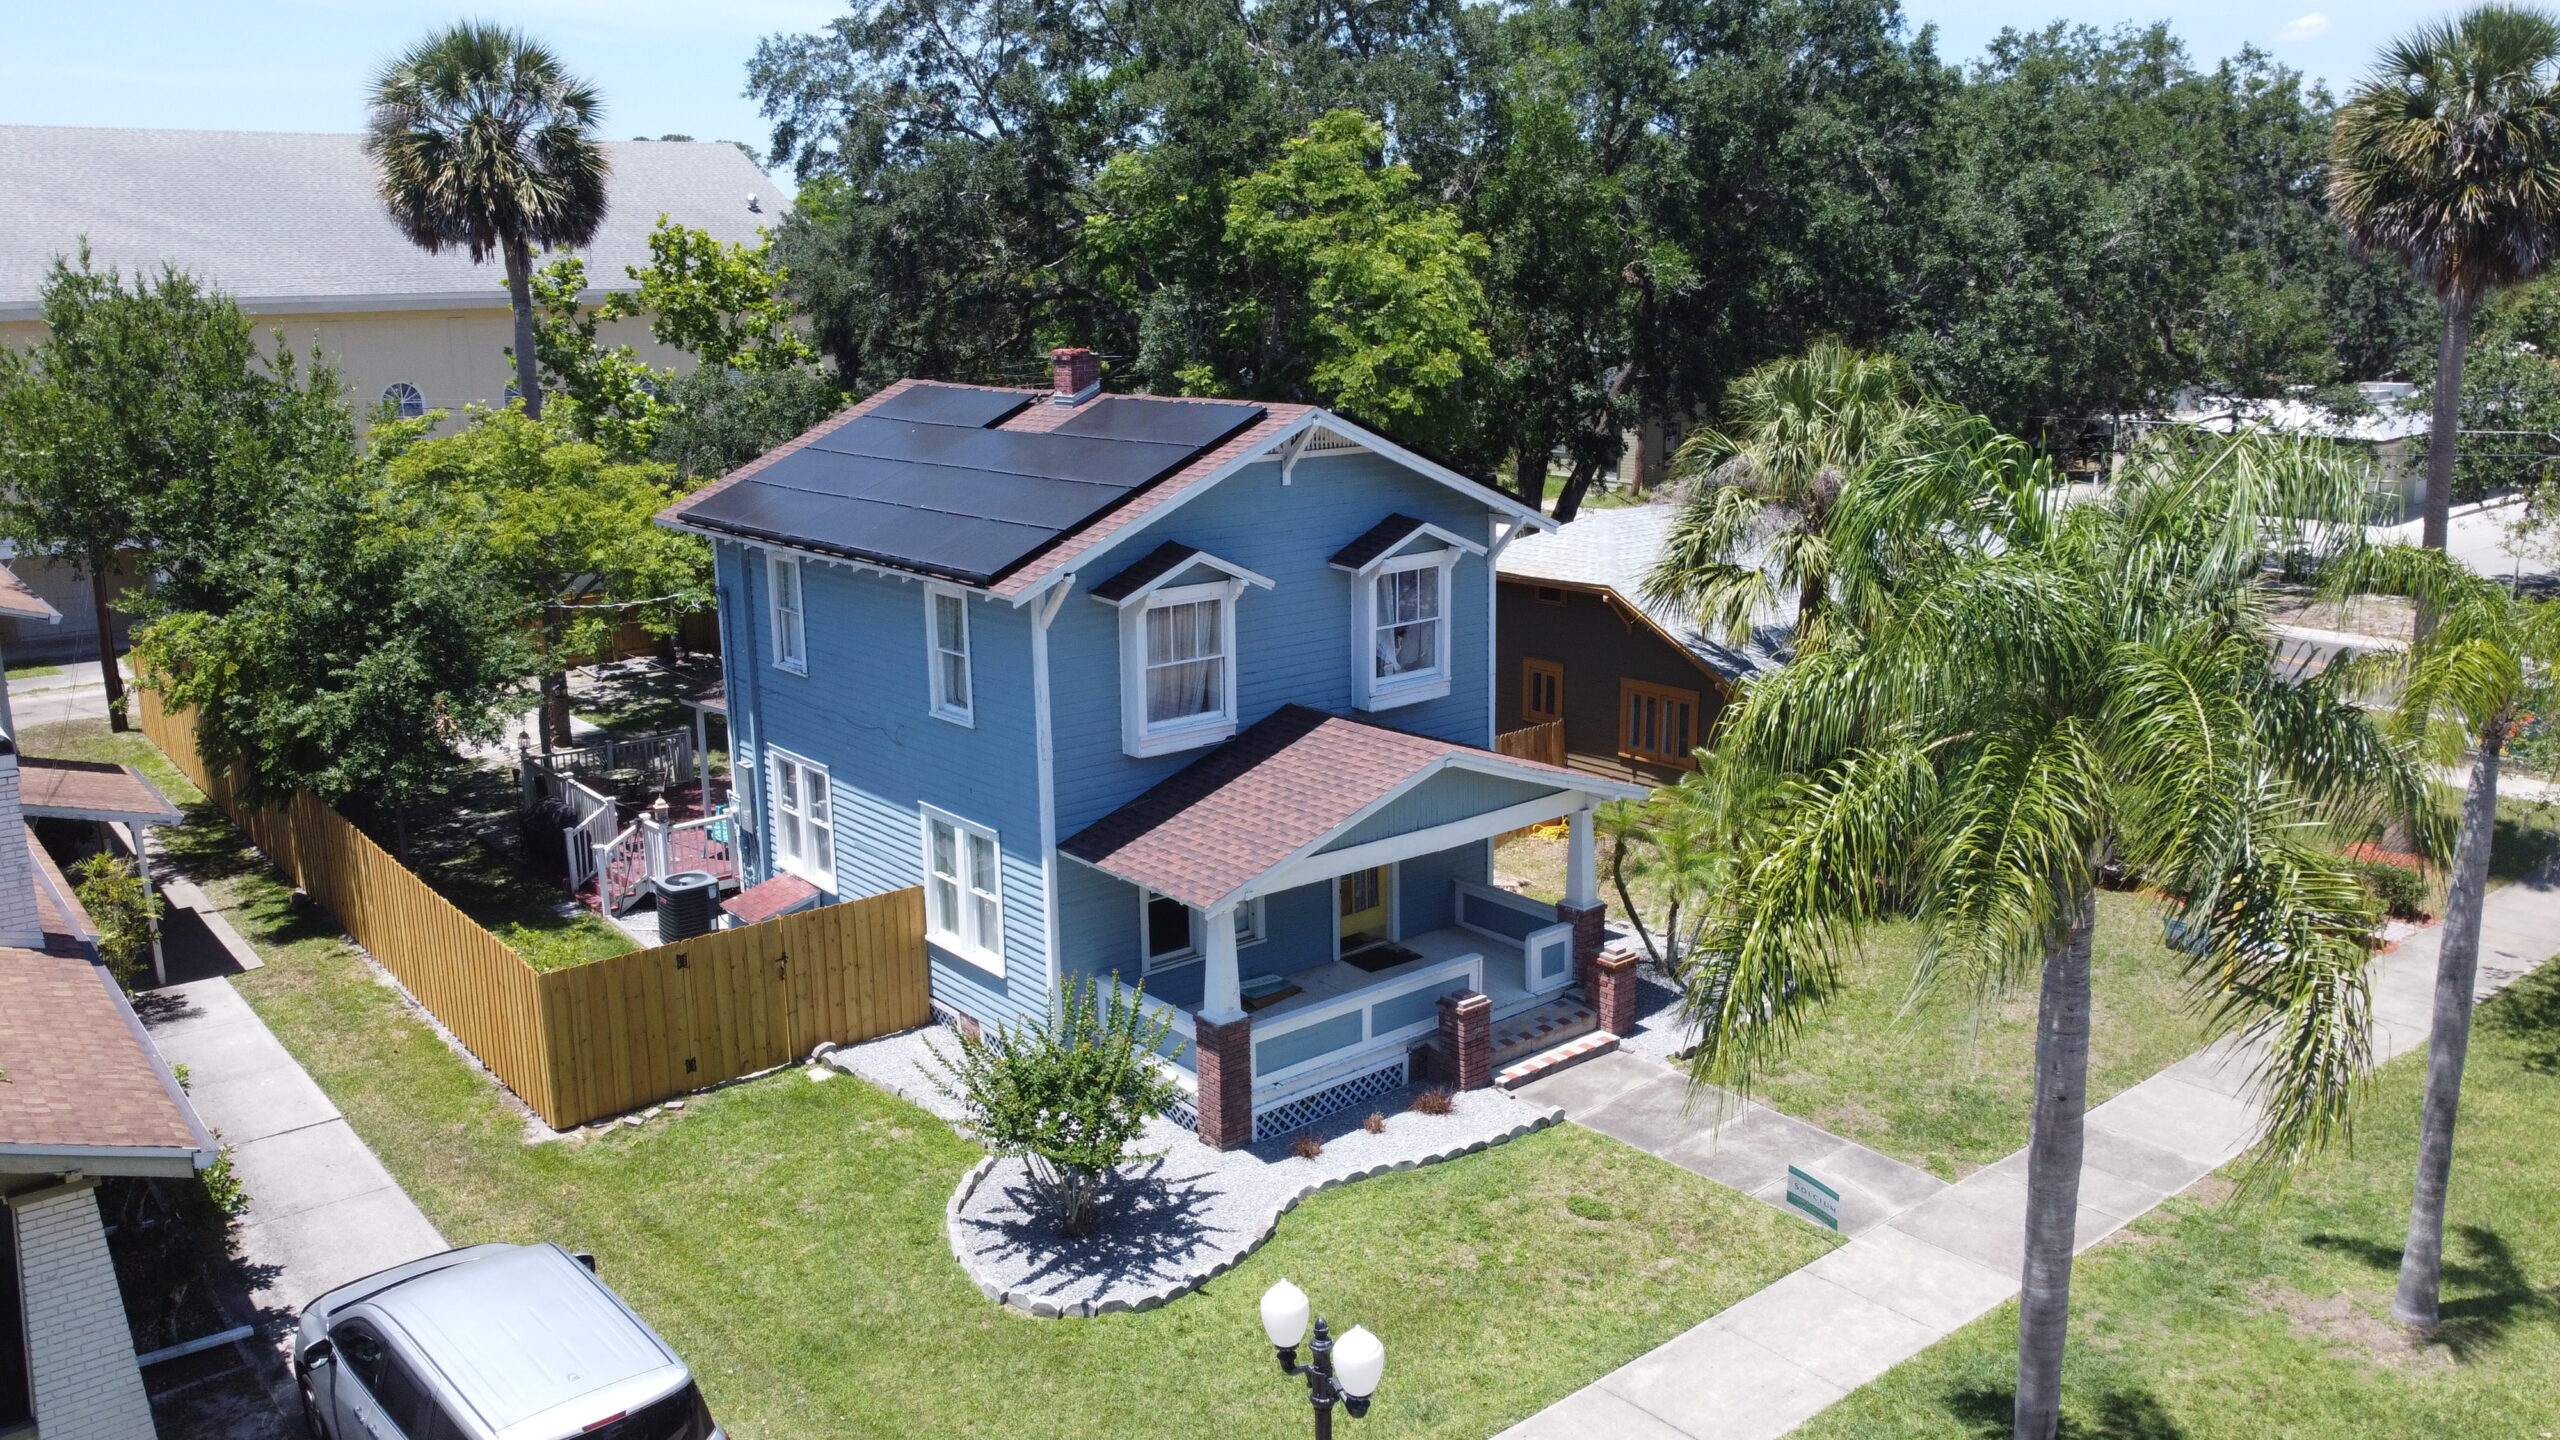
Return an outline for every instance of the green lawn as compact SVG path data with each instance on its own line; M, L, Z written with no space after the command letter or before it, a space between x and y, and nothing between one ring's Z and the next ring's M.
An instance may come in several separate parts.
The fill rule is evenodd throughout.
M382 987L324 918L293 909L285 890L228 829L199 820L172 843L269 963L233 981L452 1241L553 1239L598 1254L604 1274L690 1359L719 1415L742 1440L869 1435L1300 1436L1308 1423L1302 1386L1277 1374L1254 1314L1259 1293L1281 1275L1302 1283L1338 1324L1365 1323L1387 1341L1390 1378L1359 1435L1480 1437L1538 1409L1820 1254L1833 1239L1779 1212L1579 1126L1560 1126L1461 1160L1362 1182L1315 1196L1284 1220L1276 1238L1226 1278L1153 1313L1043 1322L991 1306L965 1281L945 1246L943 1205L978 1152L925 1113L849 1077L814 1084L795 1070L694 1098L681 1116L583 1139L528 1145L524 1118Z
M1919 953L1912 926L1879 929L1846 975L1843 994L1805 1028L1784 1067L1761 1079L1754 1098L1951 1180L2009 1154L2027 1142L2035 1005L2032 975L2003 995L1983 996L1948 985L1914 1009L1906 1009ZM2101 893L2093 963L2094 1008L2089 1084L2092 1103L2117 1093L2201 1047L2207 1037L2186 995L2179 968L2163 944L2161 910L2155 901L2133 894ZM1501 846L1496 868L1548 899L1560 892L1562 842L1519 839Z
M2179 1199L2082 1260L2075 1279L2072 1348L2066 1368L2067 1435L2115 1440L2327 1440L2332 1437L2548 1436L2560 1431L2560 1152L2550 1138L2560 1123L2560 967L2547 968L2481 1010L2469 1059L2449 1221L2443 1342L2415 1346L2388 1317L2413 1173L2423 1057L2412 1053L2385 1069L2354 1146L2307 1170L2281 1208L2223 1207ZM2015 1307L2007 1305L1846 1400L1799 1434L1816 1440L2005 1435L2015 1367Z
M53 677L63 673L63 667L51 664L30 663L6 667L6 678L11 681Z

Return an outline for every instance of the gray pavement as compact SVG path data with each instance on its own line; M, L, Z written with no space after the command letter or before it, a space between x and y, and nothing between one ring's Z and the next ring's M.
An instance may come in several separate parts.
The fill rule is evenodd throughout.
M1841 1186L1851 1241L1503 1433L1502 1440L1556 1440L1602 1434L1634 1440L1765 1440L1788 1433L1835 1402L2017 1294L2021 1266L2026 1154L2023 1150L1882 1217L1848 1204L1857 1175ZM2247 1151L2257 1123L2248 1051L2227 1040L2180 1062L2090 1110L2077 1239L2082 1251ZM1707 1168L1694 1131L1666 1135L1656 1079L1622 1066L1586 1077L1580 1090L1541 1095L1579 1119L1715 1178L1758 1192L1746 1167L1728 1176ZM2548 871L2492 894L2484 910L2478 997L2485 999L2548 959L2560 945L2560 878ZM2440 929L2429 928L2377 962L2373 974L2375 1061L2379 1064L2425 1043ZM1809 1155L1832 1136L1792 1121L1768 1131L1779 1153ZM1844 1170L1839 1151L1804 1165ZM1596 1060L1540 1085L1557 1085L1602 1063ZM1891 1204L1888 1190L1866 1197L1871 1207Z
M250 1203L240 1231L240 1254L255 1276L252 1302L267 1329L311 1299L349 1280L449 1247L339 1112L226 979L216 976L153 991L141 1008L159 1051L174 1065L185 1065L193 1106L226 1146Z

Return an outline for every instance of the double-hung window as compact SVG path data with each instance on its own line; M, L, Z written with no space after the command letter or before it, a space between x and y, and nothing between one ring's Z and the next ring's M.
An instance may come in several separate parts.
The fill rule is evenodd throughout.
M973 724L967 596L959 590L941 586L926 587L928 655L931 712L935 717L963 725Z
M1372 616L1374 688L1380 690L1446 677L1447 653L1447 571L1434 554L1393 563L1375 578L1375 608Z
M1485 547L1434 524L1399 515L1387 518L1333 557L1332 565L1351 574L1351 639L1355 706L1378 711L1449 695L1456 666L1452 574L1466 555L1484 556Z
M1149 890L1142 892L1141 932L1145 949L1141 971L1151 972L1198 958L1202 951L1201 914L1191 906ZM1264 939L1264 902L1260 896L1238 903L1230 913L1237 943L1240 948Z
M768 749L768 768L772 790L772 838L774 866L832 892L834 885L834 854L830 780L826 768L779 749Z
M1271 579L1182 543L1166 542L1132 567L1095 587L1093 597L1119 610L1123 749L1130 756L1156 756L1213 744L1234 734L1238 724L1237 604L1248 587L1272 588Z
M797 674L806 674L806 647L801 566L797 558L767 553L767 592L772 644L772 663L778 668Z
M999 974L1003 973L1003 939L1000 849L996 832L927 805L922 808L923 850L928 938L943 949Z

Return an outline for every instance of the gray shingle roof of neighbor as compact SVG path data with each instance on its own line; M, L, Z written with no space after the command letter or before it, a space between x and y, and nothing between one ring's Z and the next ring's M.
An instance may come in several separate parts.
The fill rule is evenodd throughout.
M1497 567L1500 578L1528 583L1547 582L1609 590L1721 676L1738 681L1784 662L1792 647L1792 608L1780 601L1755 614L1751 639L1739 647L1726 644L1721 633L1710 637L1682 607L1647 601L1643 593L1644 579L1662 553L1678 507L1670 502L1620 508L1586 510L1554 532L1525 534L1502 551Z
M463 250L430 255L407 239L386 215L358 135L0 125L0 320L34 319L42 283L56 257L74 253L85 235L97 266L153 274L169 264L225 291L258 314L431 307L499 307L506 303L497 261L475 266ZM649 263L647 236L662 214L730 243L752 243L786 214L790 196L734 145L708 142L604 142L611 165L608 218L585 257L591 283L600 289L630 289L624 268Z

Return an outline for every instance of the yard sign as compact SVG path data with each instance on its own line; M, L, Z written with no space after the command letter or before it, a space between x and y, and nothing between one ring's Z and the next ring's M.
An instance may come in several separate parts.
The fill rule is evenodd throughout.
M1787 1172L1787 1202L1814 1221L1835 1231L1839 1230L1839 1193L1791 1164Z

